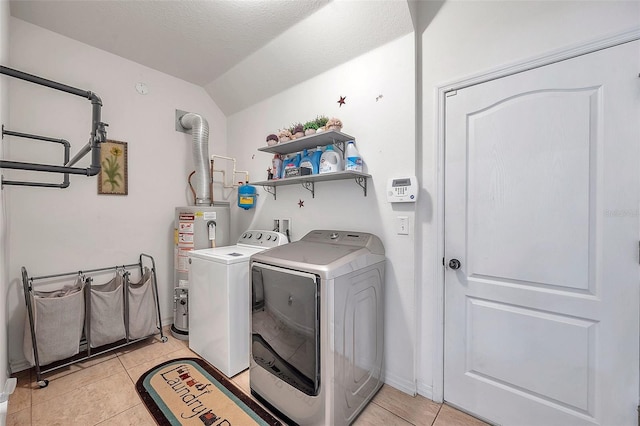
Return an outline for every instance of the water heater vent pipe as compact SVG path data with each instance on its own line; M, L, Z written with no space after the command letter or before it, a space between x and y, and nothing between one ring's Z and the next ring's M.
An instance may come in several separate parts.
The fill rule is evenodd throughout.
M186 129L191 131L193 143L193 155L196 172L196 196L195 205L212 205L212 200L210 184L211 178L211 174L209 166L208 144L209 128L207 121L200 115L193 113L187 113L179 118L180 124Z

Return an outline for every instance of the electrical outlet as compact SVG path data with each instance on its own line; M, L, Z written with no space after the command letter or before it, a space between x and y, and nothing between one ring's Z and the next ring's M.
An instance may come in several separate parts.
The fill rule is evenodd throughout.
M290 218L283 218L281 219L280 220L280 232L286 235L292 236L291 235L292 231L291 220Z

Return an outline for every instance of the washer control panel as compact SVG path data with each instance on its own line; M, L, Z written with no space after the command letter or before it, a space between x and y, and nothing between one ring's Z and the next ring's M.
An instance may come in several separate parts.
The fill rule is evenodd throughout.
M238 245L246 245L260 247L273 247L282 245L288 243L287 237L283 234L275 231L257 230L248 230L243 232L237 242Z

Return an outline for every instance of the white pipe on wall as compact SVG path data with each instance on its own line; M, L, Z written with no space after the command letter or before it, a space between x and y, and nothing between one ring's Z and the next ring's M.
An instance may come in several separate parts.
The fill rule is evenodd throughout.
M236 174L245 174L245 182L249 182L249 171L244 171L236 170L236 160L235 158L216 155L212 155L211 158L212 163L214 163L214 158L217 158L232 161L233 163L232 180L234 179ZM217 170L213 167L213 172L221 172L223 176L223 188L235 188L239 186L232 181L230 185L226 183L226 175L225 170Z

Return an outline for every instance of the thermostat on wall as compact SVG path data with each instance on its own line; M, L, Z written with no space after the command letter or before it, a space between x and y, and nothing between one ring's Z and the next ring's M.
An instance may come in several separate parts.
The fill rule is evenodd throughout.
M394 178L388 180L387 189L387 200L392 203L397 202L416 202L418 197L418 189L417 178L414 176L408 176L410 177Z

